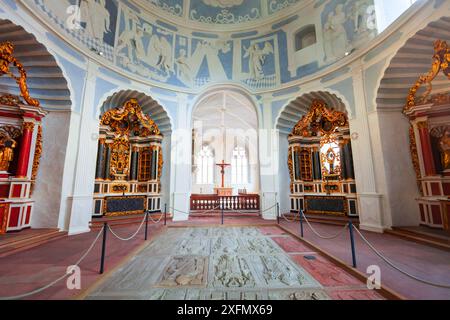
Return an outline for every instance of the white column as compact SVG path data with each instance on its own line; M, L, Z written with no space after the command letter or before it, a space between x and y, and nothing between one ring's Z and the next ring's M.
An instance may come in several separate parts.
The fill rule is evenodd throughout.
M68 230L69 234L75 234L90 231L89 224L92 218L93 208L93 197L98 141L98 119L93 118L94 110L97 67L92 62L88 62L87 77L81 108L80 120L74 119L75 123L79 122L79 129L72 133L68 143L74 143L74 147L77 151L73 154L75 157L73 177L73 190L67 201L68 218ZM77 134L77 136L72 135Z
M261 188L261 210L264 210L262 217L268 220L272 220L276 219L277 212L275 204L279 202L278 189L278 174L279 144L279 135L278 131L274 129L273 124L271 105L271 96L263 97L263 114L262 119L263 123L260 127L259 142L260 155L259 159L261 180L260 178Z
M355 113L354 118L350 120L350 127L352 138L352 145L354 160L355 175L357 188L359 199L360 227L366 230L378 232L382 232L385 228L382 212L382 206L383 196L377 191L376 178L373 158L375 155L373 152L366 104L362 65L358 65L352 71L355 102Z
M170 211L174 213L174 221L188 220L188 213L190 209L191 177L191 156L192 134L191 117L188 111L188 102L186 94L179 94L178 99L178 107L176 127L172 134L171 149L171 181L173 186L172 190L171 209Z

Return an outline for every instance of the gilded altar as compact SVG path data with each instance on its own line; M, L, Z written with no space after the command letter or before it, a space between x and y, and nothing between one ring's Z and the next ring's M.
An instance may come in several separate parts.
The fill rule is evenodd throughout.
M349 126L347 117L345 113L333 110L323 100L313 100L308 113L302 117L293 129L288 138L289 143L288 156L288 164L290 179L290 205L292 213L303 209L306 214L313 214L339 216L358 216L358 204Z
M418 189L420 196L417 200L420 213L420 223L426 226L444 229L450 232L448 210L448 202L450 198L450 81L450 49L446 41L438 40L434 44L434 54L429 72L418 76L417 80L410 89L403 112L410 119L410 150L411 160L416 174ZM447 80L447 86L442 86Z
M161 210L161 179L164 160L163 161L162 144L163 136L155 122L149 116L144 113L136 99L131 99L121 106L104 113L100 120L100 127L94 197L94 209L93 216L111 216L137 214L145 211L156 212ZM111 203L121 203L120 209L112 212L108 209ZM143 206L135 206L137 199L143 199Z
M42 109L39 101L31 97L27 82L27 74L24 66L14 54L14 44L10 42L0 43L0 77L8 77L16 83L18 95L14 95L8 92L2 92L0 87L0 234L11 231L18 231L31 227L34 204L33 197L33 192L39 168L40 160L43 151L42 120L47 113Z

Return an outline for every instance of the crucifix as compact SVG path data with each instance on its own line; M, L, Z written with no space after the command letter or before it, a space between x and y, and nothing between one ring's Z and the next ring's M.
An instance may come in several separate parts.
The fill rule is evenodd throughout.
M231 164L226 164L224 160L223 159L222 163L217 164L215 165L221 168L221 176L222 178L221 183L221 187L224 188L225 186L224 187L225 170L226 167L231 166Z

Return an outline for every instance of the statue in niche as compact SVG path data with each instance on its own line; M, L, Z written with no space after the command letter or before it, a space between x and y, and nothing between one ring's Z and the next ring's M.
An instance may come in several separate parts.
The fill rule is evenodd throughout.
M80 5L80 21L86 24L85 27L85 33L92 38L103 40L105 33L111 32L110 27L110 14L106 7L106 0L81 0Z
M329 13L327 21L324 26L324 35L325 45L326 62L333 62L340 58L344 57L346 52L348 51L349 43L346 31L344 25L346 21L346 15L344 11L344 6L340 4L336 6L335 11Z
M447 128L439 142L439 146L441 154L441 160L443 168L443 170L450 170L450 128Z
M0 140L0 171L4 172L8 172L10 164L14 157L14 151L13 151L16 146L16 142L12 139L4 139L7 137L2 137Z
M264 73L263 68L267 55L274 53L274 49L270 42L265 42L263 50L261 49L258 43L252 44L249 48L245 48L246 54L245 52L244 58L249 58L249 65L250 75L252 79L260 80L264 78Z

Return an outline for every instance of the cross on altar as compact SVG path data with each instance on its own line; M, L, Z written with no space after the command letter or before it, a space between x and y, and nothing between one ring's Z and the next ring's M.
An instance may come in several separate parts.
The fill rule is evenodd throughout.
M230 164L226 164L224 160L223 159L222 163L217 164L215 165L221 167L221 175L222 177L221 186L222 188L226 187L224 185L225 169L227 167L232 165Z

